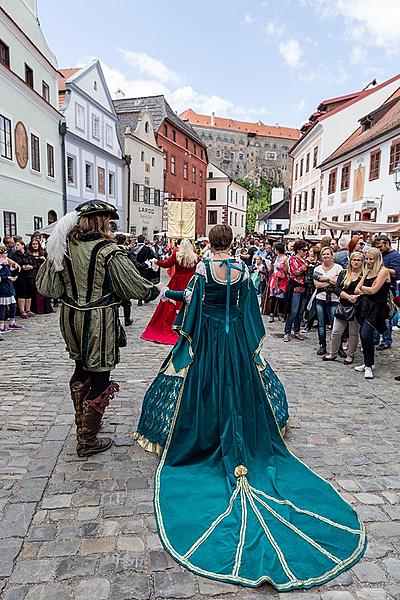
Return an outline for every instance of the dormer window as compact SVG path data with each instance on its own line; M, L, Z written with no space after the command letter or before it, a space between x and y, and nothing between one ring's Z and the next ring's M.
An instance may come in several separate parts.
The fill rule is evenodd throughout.
M371 117L364 117L366 118L361 121L362 126L362 130L363 132L368 130L371 129L372 125L372 121L373 122Z

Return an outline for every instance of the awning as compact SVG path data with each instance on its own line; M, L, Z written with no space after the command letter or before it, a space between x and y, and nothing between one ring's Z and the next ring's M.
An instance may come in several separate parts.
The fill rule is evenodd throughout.
M319 228L341 231L359 231L367 233L389 233L396 237L400 237L400 223L377 223L370 221L358 221L340 222L334 221L323 220L319 221Z

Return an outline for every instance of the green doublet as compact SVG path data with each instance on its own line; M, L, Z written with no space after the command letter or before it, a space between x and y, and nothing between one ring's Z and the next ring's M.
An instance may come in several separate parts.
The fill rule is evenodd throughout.
M154 287L140 276L130 259L112 241L93 237L75 244L70 242L63 263L64 267L61 272L55 272L51 262L47 260L38 273L37 284L39 291L44 295L60 299L62 303L60 314L60 327L70 359L82 361L85 369L92 371L111 371L120 360L119 347L118 343L120 330L118 311L121 299L147 299L155 297Z
M231 285L228 293L227 284L216 279L211 261L206 261L205 275L196 274L190 284L191 300L178 316L176 324L180 337L145 399L137 436L142 446L147 436L150 449L159 449L166 429L168 433L155 480L155 509L160 538L165 548L179 563L196 573L216 580L254 587L268 582L281 592L320 585L353 565L364 553L366 545L365 529L352 508L329 484L314 473L291 453L281 435L286 402L282 384L259 353L264 331L254 287L249 277ZM151 411L157 423L155 404L166 406L165 414L172 413L171 419L158 421L156 435L152 440Z

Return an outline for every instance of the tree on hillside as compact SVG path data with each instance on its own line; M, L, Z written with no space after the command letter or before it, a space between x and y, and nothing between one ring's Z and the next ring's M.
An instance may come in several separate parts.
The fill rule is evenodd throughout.
M260 177L257 181L251 181L247 179L238 180L238 183L247 189L248 193L248 200L246 218L246 229L247 233L251 233L255 231L255 226L257 213L268 211L270 207L272 198L272 189L280 184L269 181L265 177Z

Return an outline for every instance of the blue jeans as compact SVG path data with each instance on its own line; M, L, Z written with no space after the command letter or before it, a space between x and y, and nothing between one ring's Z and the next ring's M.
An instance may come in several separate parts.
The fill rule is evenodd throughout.
M393 342L392 335L393 321L389 318L386 322L387 329L382 335L382 344L387 347L391 347ZM374 342L377 346L380 342L381 337L378 332L374 330L374 337L373 335Z
M307 299L306 294L298 292L293 292L290 309L286 318L284 332L286 335L290 335L293 326L293 328L295 333L299 333L301 324L302 317L306 304Z
M334 314L338 304L337 302L327 302L324 300L316 299L316 308L318 323L318 333L319 343L321 346L326 347L326 327L329 323L332 326L334 318Z

